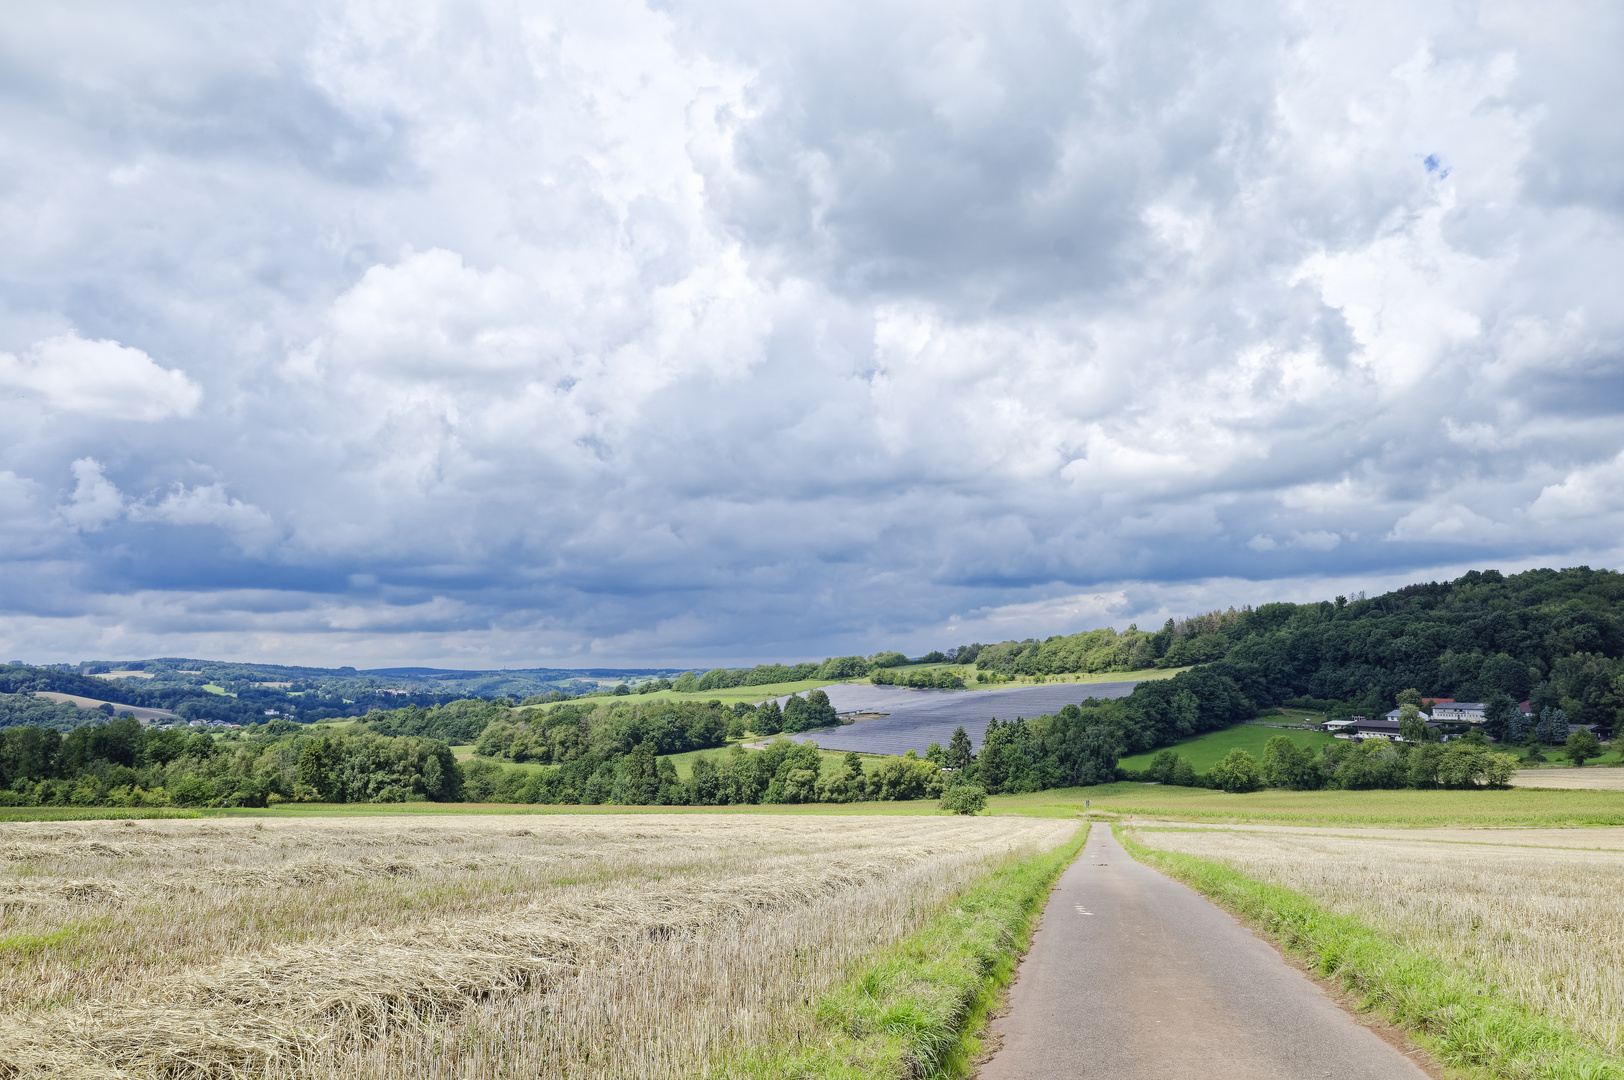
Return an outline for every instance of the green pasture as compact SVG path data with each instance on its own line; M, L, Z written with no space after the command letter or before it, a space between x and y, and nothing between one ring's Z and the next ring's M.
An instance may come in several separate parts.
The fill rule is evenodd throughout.
M1037 810L1090 812L1195 821L1411 827L1556 827L1624 824L1624 793L1615 791L1518 788L1469 790L1265 791L1246 794L1229 794L1211 789L1137 783L1115 783L1088 787L1053 790L1026 795L998 796L988 800L991 813L1029 814Z
M728 746L661 756L668 758L676 768L679 778L686 780L691 776L693 762L700 756L709 755L718 760L728 752ZM463 744L450 747L458 761L476 760L473 744ZM516 764L496 759L477 759L491 761L505 768L516 768L528 771L540 769L546 766L535 763ZM828 762L843 762L845 755L842 751L820 750L818 754L828 768ZM865 771L871 770L873 763L881 759L877 756L864 755Z
M810 690L843 682L872 686L872 678L859 679L835 680L816 679L687 693L669 690L596 699L612 702L693 701L719 701L726 706L740 702L754 704L793 693L804 694ZM974 682L976 666L942 663L903 665L889 670L901 673L957 670L965 672L966 691L974 691L1048 684L1083 684L1128 681L1150 681L1170 678L1189 668L1152 669L1124 672L1074 673L1034 677L1018 676L1006 682L980 685ZM555 708L556 702L543 705L523 706L524 710Z
M264 808L205 809L201 815L215 817L372 817L394 815L521 815L592 814L600 815L651 814L718 814L870 816L923 816L943 813L935 800L830 804L702 806L541 805L492 803L488 804L415 802L391 804L285 804ZM1039 807L1026 816L1075 816L1071 809L1057 815L1052 809ZM49 808L38 808L40 813L55 812Z
M989 813L1070 818L1084 813L1209 822L1406 827L1546 827L1624 825L1624 792L1517 788L1473 791L1405 790L1297 792L1271 791L1233 795L1208 789L1133 783L1111 784L990 798ZM0 808L0 822L213 816L257 817L505 814L723 814L916 816L941 813L934 799L907 802L699 807L563 806L411 802L399 804L284 804L263 809L216 809L190 810L48 807Z
M1186 667L1159 669L1145 669L1134 671L1056 674L1044 676L1015 676L1006 681L994 683L976 683L974 679L979 669L974 665L959 665L944 663L903 665L890 670L904 673L917 671L962 670L968 692L1025 687L1037 685L1110 683L1126 681L1140 682L1167 679L1190 669ZM872 678L865 678L854 682L872 684Z
M0 807L0 822L86 821L91 820L136 820L198 818L218 811L172 808L69 807L48 807Z
M813 679L793 682L745 686L691 693L679 693L673 690L656 691L644 694L634 693L627 695L584 699L595 703L648 703L658 701L719 701L725 705L743 702L754 704L795 693L804 694L809 690L831 685L835 682L852 680L828 680ZM545 710L556 707L559 702L519 707L523 709Z
M1287 734L1294 742L1315 752L1322 746L1333 741L1333 736L1320 732L1293 731L1247 724L1240 724L1178 742L1167 748L1188 759L1197 773L1204 773L1234 749L1241 749L1260 759L1268 739ZM1138 771L1146 769L1157 750L1126 757L1119 762L1121 768Z
M702 756L711 756L718 761L728 752L728 748L724 747L668 755L664 755L674 764L680 779L686 780L691 776L693 761ZM831 762L844 762L845 752L819 749L819 755L823 762L825 771L829 770ZM883 759L879 756L862 755L865 772L872 771L873 765Z
M1570 769L1575 767L1571 761L1565 757L1561 746L1547 746L1541 750L1547 760L1543 762L1526 762L1520 759L1524 749L1518 746L1499 747L1507 752L1519 757L1519 770L1557 769ZM1624 739L1615 736L1611 743L1605 744L1603 752L1599 757L1588 760L1582 768L1607 767L1615 768L1624 764Z
M1255 719L1269 723L1299 723L1306 720L1316 724L1322 724L1330 718L1325 711L1294 709L1283 706L1264 710Z

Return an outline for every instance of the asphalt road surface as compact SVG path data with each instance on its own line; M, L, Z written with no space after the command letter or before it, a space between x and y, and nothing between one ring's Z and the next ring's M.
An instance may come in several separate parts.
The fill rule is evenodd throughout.
M911 749L922 754L933 741L946 747L956 727L964 725L974 748L979 748L990 719L1012 720L1019 716L1029 718L1057 712L1063 705L1079 703L1088 698L1114 699L1129 695L1138 682L1123 681L1104 683L1052 683L1032 686L970 691L923 690L858 684L837 684L824 687L837 713L872 712L888 714L837 728L824 729L791 737L798 741L814 741L823 749L883 754L902 754Z
M1010 1011L992 1024L1003 1036L1002 1047L978 1075L981 1080L1314 1080L1426 1080L1419 1066L1339 1008L1318 986L1228 914L1179 883L1133 861L1104 825L1095 825L1081 857L1061 877L1011 991Z

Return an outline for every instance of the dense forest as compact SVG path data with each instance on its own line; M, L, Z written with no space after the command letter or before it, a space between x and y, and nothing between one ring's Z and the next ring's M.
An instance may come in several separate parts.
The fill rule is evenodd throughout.
M416 800L562 804L685 805L826 802L952 797L959 788L986 794L1024 793L1128 778L1247 791L1262 786L1298 788L1470 787L1503 782L1510 758L1491 751L1481 736L1450 746L1336 743L1317 756L1290 746L1271 748L1260 765L1244 755L1198 777L1185 760L1163 750L1144 775L1123 774L1116 762L1156 710L1130 698L1066 706L1051 716L990 722L979 754L961 727L948 746L867 763L856 753L825 761L815 744L775 740L759 751L724 743L756 728L815 723L828 706L815 691L789 708L692 702L573 704L542 713L481 701L376 714L364 724L340 733L279 720L234 737L144 727L130 717L60 732L29 726L0 729L0 806L265 806L283 802L384 803ZM1222 689L1225 677L1196 670L1167 681L1175 707L1200 713L1198 695ZM448 743L428 732L463 738L481 722L475 759L458 763ZM669 755L715 749L693 757L689 777L681 778Z
M1617 680L1624 671L1624 573L1580 567L1558 571L1546 569L1508 576L1492 570L1469 573L1454 582L1412 585L1371 599L1340 597L1314 604L1278 603L1169 621L1159 632L1097 630L1075 635L960 647L952 659L986 670L1032 675L1228 662L1225 669L1258 705L1278 704L1294 698L1312 699L1367 714L1387 711L1401 689L1416 687L1424 696L1485 701L1497 694L1532 702L1536 710L1560 706L1572 721L1611 727L1621 704Z
M325 731L277 717L220 735L143 728L132 719L76 724L90 713L29 696L34 688L106 697L109 683L70 672L12 666L0 669L0 804L259 805L277 801L392 801L404 799L718 804L927 797L968 785L996 794L1102 782L1120 776L1117 759L1246 720L1281 704L1378 715L1408 695L1489 701L1488 734L1509 741L1560 742L1568 720L1611 732L1624 708L1624 574L1580 568L1507 575L1476 571L1452 582L1415 585L1376 598L1264 606L1171 621L1156 633L1102 631L929 654L924 661L975 664L978 670L1027 675L1205 661L1170 678L1141 684L1126 698L1069 705L1053 716L990 722L980 754L971 754L969 741L868 767L855 755L826 763L815 751L780 741L758 751L722 747L743 737L812 731L839 722L823 691L757 705L641 698L631 689L539 707L477 699L373 709L345 731ZM1447 746L1339 743L1307 759L1281 751L1249 768L1238 760L1202 778L1164 754L1150 774L1124 777L1245 789L1249 783L1288 787L1465 786L1492 783L1507 766L1481 736ZM867 675L879 682L939 685L947 671L908 670L902 653L683 675L674 688L698 690ZM683 780L668 757L706 749ZM128 703L162 705L167 689L155 686L148 697ZM457 763L452 745L473 745L474 760ZM1537 723L1524 721L1513 700L1528 700Z

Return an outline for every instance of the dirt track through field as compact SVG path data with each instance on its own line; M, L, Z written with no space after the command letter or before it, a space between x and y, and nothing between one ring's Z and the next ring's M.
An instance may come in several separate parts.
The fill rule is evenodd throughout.
M983 1080L1309 1080L1326 1077L1366 1080L1422 1080L1427 1075L1412 1061L1343 1011L1313 982L1225 912L1186 887L1132 860L1104 825L1094 827L1081 857L1062 875L1011 992L1009 1014L993 1022L1003 1046L978 1075Z

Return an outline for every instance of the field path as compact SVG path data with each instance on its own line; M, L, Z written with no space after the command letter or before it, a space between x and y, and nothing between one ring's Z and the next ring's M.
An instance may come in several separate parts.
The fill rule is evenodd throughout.
M1181 884L1133 861L1104 825L1096 825L1080 858L1062 875L1011 992L1009 1013L992 1024L1003 1037L1002 1047L978 1074L981 1080L1315 1080L1424 1080L1426 1074L1413 1062L1340 1009L1320 988L1224 911Z

